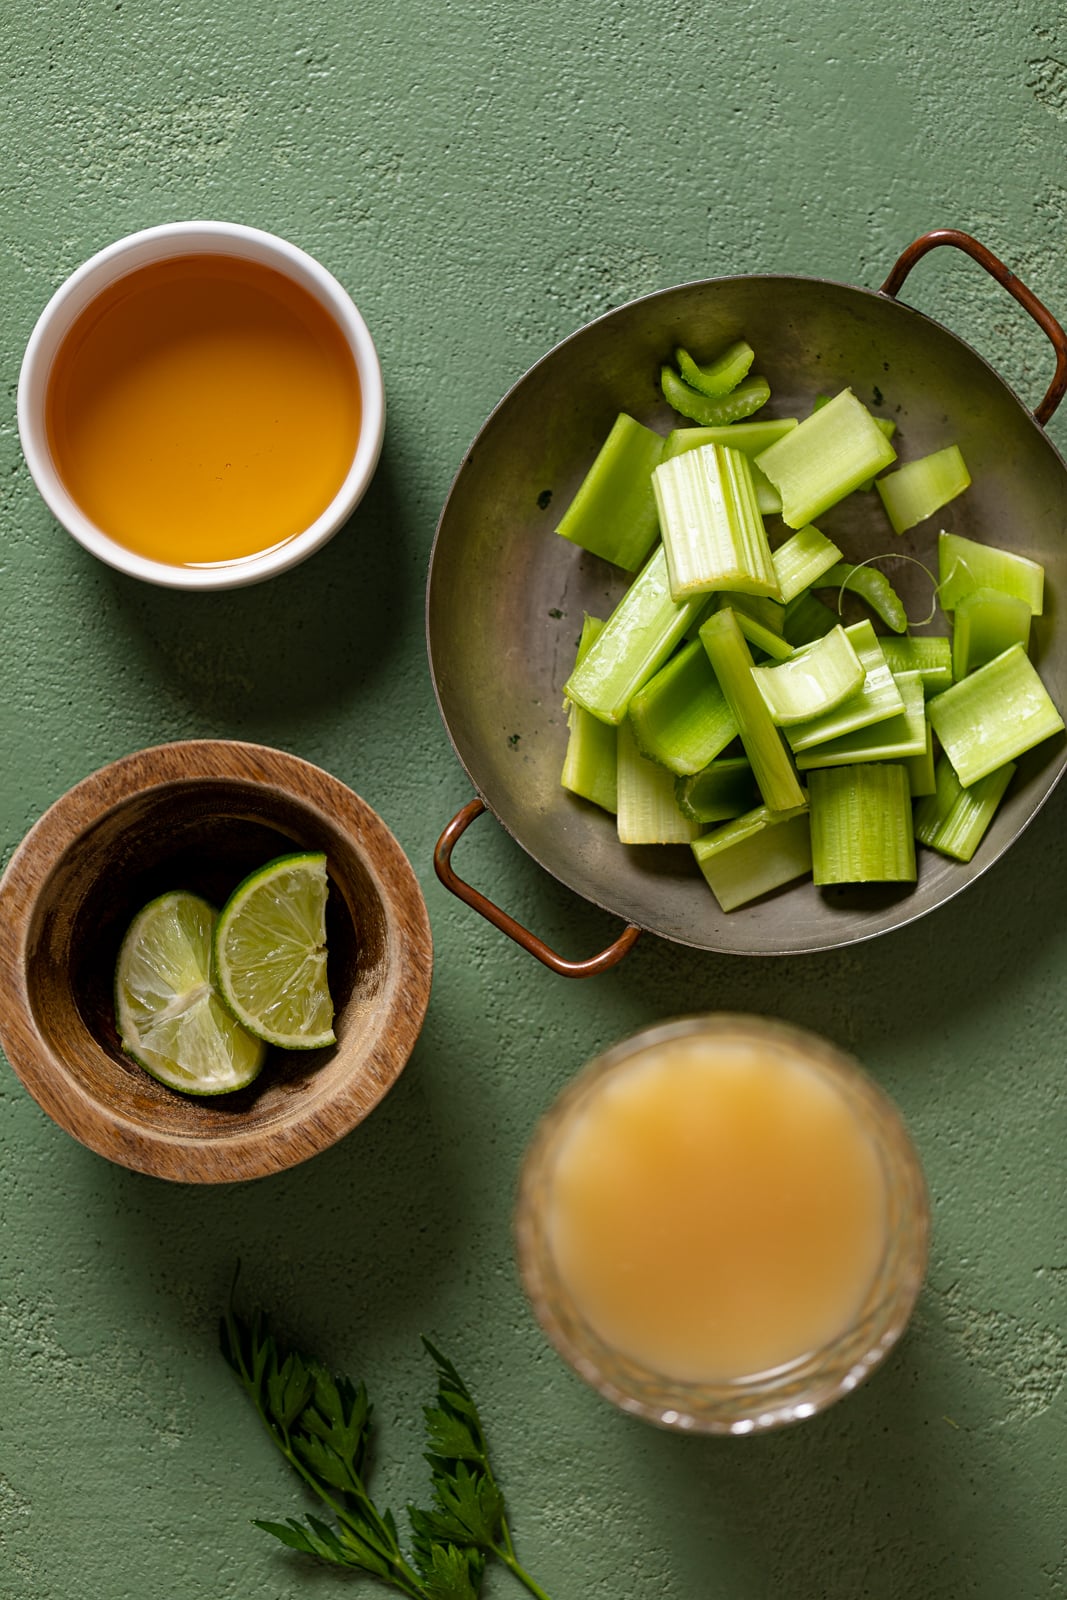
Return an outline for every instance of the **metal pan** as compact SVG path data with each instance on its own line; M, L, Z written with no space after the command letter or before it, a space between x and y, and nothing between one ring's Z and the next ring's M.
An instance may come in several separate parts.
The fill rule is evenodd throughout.
M620 846L612 818L563 791L558 783L567 732L560 691L571 667L583 610L605 616L623 589L618 572L554 535L556 524L620 409L665 432L674 421L657 388L660 364L678 344L706 353L742 335L752 343L774 396L765 414L805 415L815 396L850 385L864 402L898 422L902 460L957 442L971 470L973 486L935 518L897 541L874 499L858 493L818 520L852 560L894 549L934 565L938 527L1018 550L1046 566L1052 598L1034 629L1032 654L1059 709L1067 711L1067 627L1057 626L1060 598L1067 590L1067 466L1043 430L1067 387L1067 340L1060 325L994 255L967 234L943 230L925 235L906 250L878 292L819 279L765 275L719 278L669 289L612 311L561 343L530 370L493 411L457 474L438 524L427 583L427 638L431 671L442 718L478 795L445 827L434 861L446 886L556 971L580 977L614 964L644 930L699 949L753 955L820 951L878 935L925 914L958 893L1000 857L1045 802L1067 763L1067 740L1062 735L1024 757L1005 801L973 862L966 866L922 851L917 884L817 891L809 881L724 916L685 849ZM960 247L1006 288L1053 341L1057 370L1046 396L1032 414L977 352L952 332L895 298L915 261L939 244ZM562 959L456 874L451 851L465 828L486 806L534 859L577 894L626 920L626 930L612 946L585 962ZM913 620L931 610L931 581L917 566L902 564L891 571ZM938 613L927 631L946 631Z

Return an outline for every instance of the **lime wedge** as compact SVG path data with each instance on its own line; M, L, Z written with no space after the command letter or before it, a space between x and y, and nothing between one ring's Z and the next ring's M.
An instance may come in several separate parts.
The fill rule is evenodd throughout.
M327 980L325 909L328 890L325 855L317 853L282 856L249 875L233 893L220 914L214 937L214 976L219 992L236 1020L265 1042L287 1049L314 1049L334 1043L333 1008Z
M123 1050L145 1070L171 1088L187 1094L217 1095L243 1088L257 1077L266 1053L262 1042L237 1025L221 1002L210 980L212 937L218 914L198 896L182 891L166 894L149 903L134 919L121 946L116 969L115 990L116 1021Z

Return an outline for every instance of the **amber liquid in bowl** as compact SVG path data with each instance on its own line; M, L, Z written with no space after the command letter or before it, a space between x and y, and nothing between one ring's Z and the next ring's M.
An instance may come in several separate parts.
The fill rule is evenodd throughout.
M198 566L232 562L278 547L310 527L331 503L351 468L360 430L361 396L354 358L337 323L313 295L284 274L256 261L228 255L190 254L145 265L115 282L80 313L60 344L48 381L45 417L49 446L58 475L77 506L102 532L143 557L171 565Z

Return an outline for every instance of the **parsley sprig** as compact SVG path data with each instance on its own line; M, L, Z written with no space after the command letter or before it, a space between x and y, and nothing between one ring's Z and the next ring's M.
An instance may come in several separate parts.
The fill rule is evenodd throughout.
M433 1501L432 1509L407 1508L414 1542L410 1559L403 1554L393 1513L376 1507L365 1482L372 1413L365 1385L332 1375L317 1362L291 1350L282 1354L260 1311L247 1323L230 1306L220 1322L221 1349L283 1457L335 1518L332 1525L315 1516L255 1523L288 1547L337 1566L360 1570L415 1600L478 1600L487 1559L497 1557L537 1600L550 1599L519 1563L507 1519L504 1497L490 1463L485 1435L473 1398L453 1365L428 1340L423 1341L438 1370L437 1404L424 1408Z

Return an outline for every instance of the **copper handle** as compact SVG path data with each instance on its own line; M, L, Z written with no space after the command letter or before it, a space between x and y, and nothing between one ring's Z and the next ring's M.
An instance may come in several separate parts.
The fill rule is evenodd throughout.
M881 288L882 293L895 298L912 268L930 250L943 245L953 246L971 257L1002 285L1033 319L1050 340L1056 353L1056 370L1047 392L1033 414L1037 422L1044 425L1051 419L1067 389L1067 337L1062 326L1037 297L998 257L971 235L955 229L937 229L924 234L905 249L891 270Z
M632 948L641 931L636 925L628 925L616 941L594 956L581 961L570 961L560 956L512 917L458 876L451 864L451 856L456 843L470 825L486 808L484 801L476 796L462 808L442 832L434 852L434 866L440 881L448 889L521 947L559 975L576 978L594 976L616 965Z

